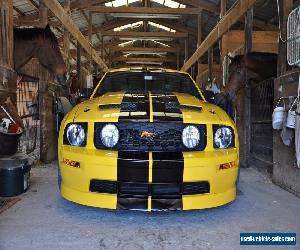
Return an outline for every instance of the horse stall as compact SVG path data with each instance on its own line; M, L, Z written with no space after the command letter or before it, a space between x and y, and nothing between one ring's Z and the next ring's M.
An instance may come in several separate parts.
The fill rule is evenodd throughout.
M57 155L57 130L55 125L54 102L54 98L56 89L56 85L52 82L52 78L48 71L42 66L40 64L37 58L33 58L19 70L18 80L18 90L17 94L18 98L18 109L27 131L24 136L24 145L20 145L21 149L28 151L33 154L36 159L45 162L50 162L56 159Z
M266 79L263 69L260 76L252 75L251 70L247 70L245 66L244 70L248 72L248 77L252 80L245 85L238 88L236 100L235 99L236 113L235 118L238 128L241 148L240 149L241 165L245 167L254 166L260 171L270 176L272 175L273 162L272 149L272 117L274 93L273 88L274 82L272 78ZM223 72L223 82L227 81L230 59L228 61L228 54L231 58L238 57L243 58L245 51L245 36L244 31L232 30L223 35L221 41L221 49ZM267 61L272 61L276 64L276 53L278 53L278 32L274 31L252 31L252 46L251 50L257 57L265 57ZM265 59L259 58L256 63L264 63ZM276 77L276 73L268 74L272 77ZM263 79L261 82L259 79Z
M23 152L30 156L32 160L37 161L41 160L40 159L40 118L38 104L39 83L39 79L34 77L22 74L19 74L17 84L17 107L18 113L23 122L24 126L24 131L20 139L18 151Z

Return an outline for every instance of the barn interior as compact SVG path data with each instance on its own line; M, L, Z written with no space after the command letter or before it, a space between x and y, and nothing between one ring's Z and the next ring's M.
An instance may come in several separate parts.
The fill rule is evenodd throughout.
M55 248L72 249L84 247L88 249L184 249L192 247L196 249L220 249L222 244L229 249L240 249L239 241L234 241L230 231L236 233L252 231L275 231L300 233L300 151L298 119L300 108L299 92L300 82L300 0L76 0L0 0L0 218L0 249L51 249ZM117 68L162 70L169 69L187 72L206 95L207 101L217 102L215 98L209 101L209 94L227 93L230 81L240 81L240 85L234 87L235 96L231 104L231 116L237 126L240 148L239 154L241 174L236 203L216 209L185 213L144 215L139 213L116 213L82 206L65 201L60 197L57 185L59 122L72 107L85 99L109 70ZM4 169L18 166L24 170L24 186L19 194L5 195L7 182ZM280 111L282 115L280 128L275 126ZM11 123L17 124L9 134L6 127ZM172 239L172 233L181 238L179 243ZM119 236L118 229L122 226L126 229Z

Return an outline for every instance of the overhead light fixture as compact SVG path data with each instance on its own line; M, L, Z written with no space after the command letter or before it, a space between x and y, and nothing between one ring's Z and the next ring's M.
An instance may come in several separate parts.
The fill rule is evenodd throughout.
M129 64L138 64L153 65L161 65L164 63L162 62L155 62L147 61L141 62L143 61L127 61L124 63Z
M177 19L181 18L181 15L171 14L147 14L123 13L111 13L111 16L117 18L147 18L151 19L155 18L164 19Z
M166 55L168 53L166 52L159 52L143 51L123 51L123 53L127 54L123 56L125 56L132 55L130 54L135 55L160 55L158 56L162 55Z
M161 41L170 41L174 40L172 38L162 37L152 38L154 37L149 38L151 37L133 37L135 38L129 37L120 37L119 40L126 41L132 41L134 38L135 42L136 40L143 41L154 41L152 40Z

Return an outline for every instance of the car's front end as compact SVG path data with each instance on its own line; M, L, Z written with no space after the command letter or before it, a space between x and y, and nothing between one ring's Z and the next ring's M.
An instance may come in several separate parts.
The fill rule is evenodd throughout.
M223 110L204 101L202 95L171 91L161 91L155 88L151 84L159 84L162 75L147 72L145 79L145 85L151 83L146 89L119 91L104 90L100 93L101 83L90 100L82 103L74 108L65 118L62 123L59 139L59 160L61 180L61 193L64 198L77 203L97 207L115 209L160 210L182 210L199 209L219 206L234 201L236 194L236 180L239 164L237 131L233 122ZM125 76L120 75L107 83L113 85L115 80L119 80ZM164 73L179 76L190 77L181 73ZM106 79L115 75L113 71ZM133 83L140 75L131 79ZM103 82L101 88L106 88Z

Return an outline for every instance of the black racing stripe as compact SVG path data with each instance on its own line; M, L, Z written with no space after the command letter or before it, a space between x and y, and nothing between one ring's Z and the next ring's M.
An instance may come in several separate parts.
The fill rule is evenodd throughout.
M142 183L148 182L149 170L149 153L147 152L141 152L119 151L118 154L118 158L117 165L118 169L117 174L117 178L118 182L144 182Z
M130 210L141 210L145 211L148 210L148 198L126 198L118 197L117 205L117 209Z
M182 198L174 199L157 199L152 197L151 202L151 210L155 211L156 210L182 210Z
M153 160L152 179L152 183L182 183L183 181L183 170L184 164L183 153L181 152L153 152L152 154Z
M170 183L179 184L183 183L184 160L182 152L176 152L172 153L168 152L153 152L152 155L153 160L152 175L152 184L159 183ZM156 196L152 196L151 205L153 210L166 210L164 209L175 210L182 209L182 196L181 191L179 194L169 198L165 200L165 197Z
M154 93L156 92L152 93L151 92L153 111L153 121L176 121L181 122L183 121L181 109L180 111L180 104L177 98L177 96L172 93Z
M123 97L123 99L121 105L119 117L119 121L138 121L138 122L142 121L146 122L150 120L150 113L149 98L149 94L147 93L130 93L126 92Z
M149 152L140 152L118 151L117 170L117 179L118 183L126 182L131 183L129 182L142 183L148 183L149 173ZM135 195L129 196L125 194L127 193L122 193L122 189L120 187L117 197L117 209L136 209L147 210L148 206L148 196L146 195L142 196L137 194L135 197Z

